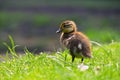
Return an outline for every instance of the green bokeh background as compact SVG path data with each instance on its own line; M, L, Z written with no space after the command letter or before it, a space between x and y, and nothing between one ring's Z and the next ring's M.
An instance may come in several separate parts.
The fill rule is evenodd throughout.
M119 36L120 32L119 33L120 25L120 1L114 0L103 0L105 1L97 0L48 0L4 0L0 1L0 53L7 50L6 49L3 44L3 42L9 42L8 34L12 36L17 46L18 44L17 51L23 51L24 47L26 47L30 50L36 52L36 53L42 51L51 51L56 50L60 48L59 39L59 34L55 33L59 26L61 22L68 19L71 20L75 21L78 27L78 30L81 31L87 35L92 41L96 41L100 43L112 43L110 42L115 41L119 42L120 38Z

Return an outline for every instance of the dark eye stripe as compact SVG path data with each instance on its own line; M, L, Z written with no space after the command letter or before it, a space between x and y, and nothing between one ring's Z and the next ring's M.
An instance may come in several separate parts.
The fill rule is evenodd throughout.
M68 25L64 25L65 28L70 28L72 26Z

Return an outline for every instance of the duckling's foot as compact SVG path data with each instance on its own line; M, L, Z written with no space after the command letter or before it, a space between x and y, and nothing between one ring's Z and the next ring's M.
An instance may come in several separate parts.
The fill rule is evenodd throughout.
M78 68L82 71L86 71L89 67L90 66L84 65L83 63L79 65L78 64Z

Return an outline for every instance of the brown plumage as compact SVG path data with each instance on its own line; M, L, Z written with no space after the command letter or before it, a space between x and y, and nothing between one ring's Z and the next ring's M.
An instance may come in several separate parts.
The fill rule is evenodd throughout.
M90 42L87 36L85 36L82 32L78 32L77 29L76 25L73 21L67 20L63 22L62 22L60 26L59 30L56 31L56 33L58 33L62 32L60 39L60 42L67 48L68 48L72 57L72 63L74 61L75 57L77 58L81 58L82 63L84 61L82 60L86 57L91 58L91 49Z

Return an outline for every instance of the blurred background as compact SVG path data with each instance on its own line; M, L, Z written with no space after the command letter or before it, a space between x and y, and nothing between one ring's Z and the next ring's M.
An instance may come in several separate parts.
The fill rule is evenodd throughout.
M71 20L75 21L78 27L78 30L86 34L92 41L96 41L100 43L110 43L113 41L119 41L120 39L120 35L119 37L120 31L119 32L120 26L120 1L118 0L103 0L105 1L99 0L87 0L89 1L81 0L0 0L0 53L4 53L7 49L3 44L3 42L9 42L8 34L12 36L14 40L16 45L20 45L17 47L17 51L20 52L24 51L25 46L26 47L31 51L37 53L41 52L42 51L54 51L60 48L59 38L60 34L55 33L59 26L62 21L67 20Z

